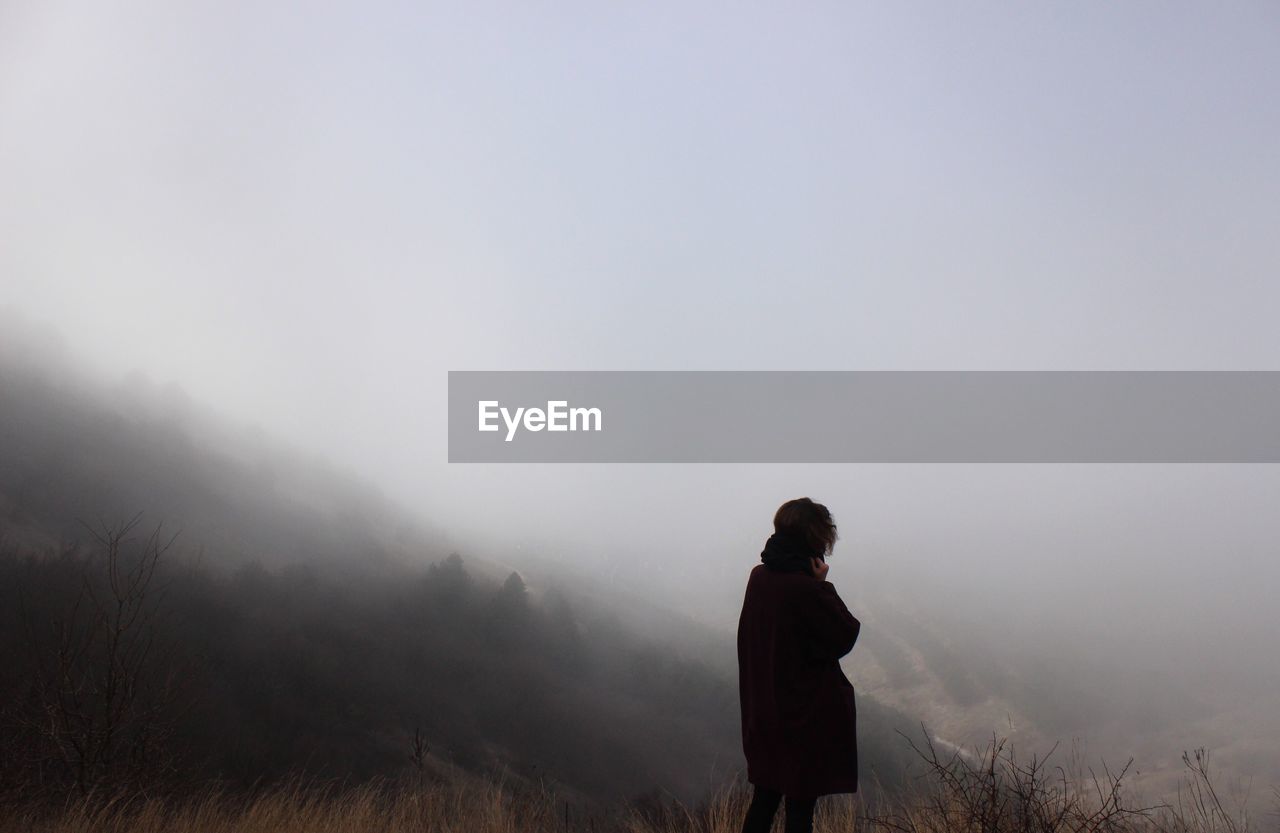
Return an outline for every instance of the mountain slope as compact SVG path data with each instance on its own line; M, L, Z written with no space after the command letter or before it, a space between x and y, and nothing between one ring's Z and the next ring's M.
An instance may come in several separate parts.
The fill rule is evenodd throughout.
M51 360L8 327L0 359L0 585L6 597L0 608L0 693L10 706L0 716L13 740L0 764L0 776L11 784L33 776L71 778L70 728L55 736L36 728L63 684L56 670L58 622L68 622L91 643L96 619L83 613L112 592L95 535L141 513L124 564L143 557L148 532L180 533L155 574L167 591L155 603L154 656L138 689L166 693L153 704L141 697L125 711L130 732L165 738L164 748L147 746L159 777L251 784L301 773L346 779L402 774L409 767L414 733L426 743L419 763L435 774L461 769L544 783L597 799L660 791L692 800L742 767L732 643L720 634L634 598L622 602L587 582L559 581L552 573L519 575L492 558L448 556L455 545L357 480L207 415L176 391L133 380L106 386L80 377L71 362ZM866 697L859 702L865 761L891 781L902 755L890 728L907 722ZM71 669L78 679L93 680L103 664L92 646ZM90 709L110 710L93 695Z

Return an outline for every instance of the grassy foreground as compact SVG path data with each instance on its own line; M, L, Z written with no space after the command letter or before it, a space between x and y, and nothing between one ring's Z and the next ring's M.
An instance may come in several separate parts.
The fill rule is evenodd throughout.
M246 796L211 789L174 800L135 795L108 800L93 796L27 805L10 800L0 811L0 833L305 833L422 833L571 833L575 831L631 833L737 833L749 798L749 785L729 784L701 805L688 807L675 802L652 799L591 813L545 789L470 778L425 784L378 782L345 788L297 783ZM860 831L883 833L1264 833L1243 802L1235 804L1213 781L1206 752L1186 754L1183 786L1170 801L1145 805L1126 788L1127 767L1097 771L1079 764L1049 765L1050 756L1020 760L1003 740L993 739L986 750L939 752L926 737L922 744L911 743L923 765L908 792L891 797L882 790L868 790L870 795L825 797L818 805L817 833Z

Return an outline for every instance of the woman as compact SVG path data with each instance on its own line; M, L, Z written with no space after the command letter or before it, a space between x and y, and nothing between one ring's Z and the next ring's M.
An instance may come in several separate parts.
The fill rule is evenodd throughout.
M805 497L782 504L774 518L774 530L748 580L737 636L743 743L753 795L743 826L743 833L767 833L784 795L787 833L811 832L814 809L819 795L857 791L857 764L854 689L839 667L839 659L851 651L861 627L827 579L826 559L837 539L837 528L827 508Z

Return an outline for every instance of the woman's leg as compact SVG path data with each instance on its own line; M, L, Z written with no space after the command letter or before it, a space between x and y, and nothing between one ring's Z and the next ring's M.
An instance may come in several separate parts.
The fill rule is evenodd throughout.
M787 797L785 804L785 833L811 833L813 828L813 822L817 798L806 799Z
M782 799L781 793L756 786L753 791L753 796L745 817L741 833L769 833L777 809Z

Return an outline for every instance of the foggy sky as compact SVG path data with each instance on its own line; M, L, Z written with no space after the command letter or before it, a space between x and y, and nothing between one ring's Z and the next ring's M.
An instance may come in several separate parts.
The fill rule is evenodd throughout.
M462 4L120 3L0 3L0 300L51 324L104 374L176 380L197 400L350 467L479 550L542 554L691 605L691 587L708 589L699 616L728 625L777 503L804 493L829 504L845 532L831 569L838 586L929 580L969 619L1007 599L1104 650L1175 661L1182 651L1247 653L1273 633L1280 471L1264 466L446 466L444 393L449 369L1280 369L1280 235L1280 12L1274 4L807 4Z

